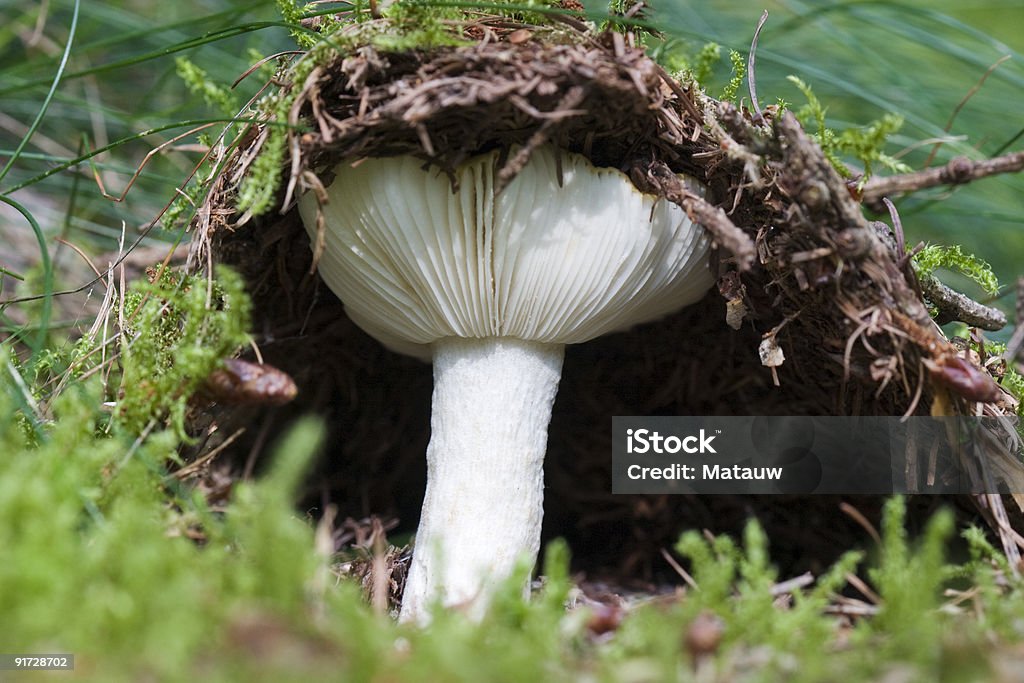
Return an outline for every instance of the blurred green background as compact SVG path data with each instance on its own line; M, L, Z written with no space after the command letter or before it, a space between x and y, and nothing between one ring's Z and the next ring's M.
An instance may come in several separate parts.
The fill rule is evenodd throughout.
M75 286L90 278L83 260L55 238L59 237L93 255L115 249L123 223L128 243L143 233L201 157L195 134L189 135L154 156L122 203L103 198L96 179L100 178L109 194L120 195L148 152L195 127L195 122L224 116L187 89L176 74L175 58L186 56L219 83L230 84L261 56L295 48L274 3L231 0L182 0L175 2L82 3L72 36L74 4L68 0L50 0L33 4L0 1L0 167L6 164L46 102L49 108L19 158L0 181L0 193L21 203L36 217L57 260L59 285ZM758 46L757 79L762 105L782 99L799 108L805 99L785 77L799 74L828 106L829 124L836 128L863 125L891 111L907 120L886 151L920 169L937 138L946 140L932 164L939 164L958 154L979 158L1024 148L1024 60L1024 3L941 0L937 2L817 2L746 0L694 2L659 0L651 17L686 49L695 50L710 40L745 54L762 8L771 11ZM1024 271L1024 176L995 177L952 191L942 187L898 202L910 242L959 243L991 263L1006 286ZM0 203L0 267L28 277L40 251L28 222ZM54 172L81 154L161 126L167 129L118 144L89 162ZM965 105L947 134L943 129L960 102L995 62L1009 55ZM29 293L39 285L3 276L0 298ZM263 77L253 74L234 90L239 106L259 90ZM143 243L158 244L188 239L181 231L156 228ZM708 89L715 96L730 76L726 50ZM70 36L72 41L63 74L51 100L46 99ZM1004 296L999 305L1012 311L1012 296ZM978 296L968 284L945 278ZM589 10L603 5L591 0Z
M722 2L664 4L664 19L692 41L713 40L745 54L761 11L768 8L770 15L759 39L756 73L761 104L781 98L798 108L806 100L785 77L794 73L810 84L828 109L830 127L838 128L863 125L887 112L896 112L906 119L902 131L892 138L888 151L919 170L934 147L924 141L947 139L931 164L936 166L959 154L976 159L1024 149L1024 58L1024 2L1003 1L814 2L741 0ZM1024 274L1024 175L994 177L954 190L938 188L896 202L910 242L960 243L992 265L1004 285L1012 285L1017 276ZM957 114L947 134L944 129L960 103L997 60L1011 57L996 68ZM981 293L957 278L944 278L977 296ZM1012 311L1008 296L1001 304Z

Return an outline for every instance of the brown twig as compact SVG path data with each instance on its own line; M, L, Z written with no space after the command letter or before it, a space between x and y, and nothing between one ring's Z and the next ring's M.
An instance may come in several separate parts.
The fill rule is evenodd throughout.
M911 264L912 258L924 248L924 243L919 243L908 253L906 249L905 234L899 213L892 201L883 196L882 201L888 210L892 221L896 245L897 265L907 282L920 298L923 294L916 272Z
M562 97L552 112L543 113L537 112L540 117L544 117L541 125L527 141L503 167L499 172L495 189L495 194L500 194L523 168L534 151L548 140L550 134L559 120L569 117L581 116L585 111L578 108L585 98L588 90L583 86L572 86ZM522 109L526 100L517 105Z
M660 552L662 556L673 569L686 583L692 590L699 590L699 587L693 578L671 555L668 551L661 547Z
M868 204L877 203L882 197L908 193L935 186L963 184L996 174L1019 172L1024 168L1024 150L999 157L977 161L973 161L964 157L956 157L943 166L916 172L885 177L875 177L867 181L863 189L863 201Z
M732 253L740 271L747 271L755 261L756 250L753 242L750 237L734 224L722 209L710 203L698 196L688 193L683 199L681 205L693 218L710 232L721 247Z
M756 88L755 67L756 49L760 33L768 18L769 13L766 8L761 16L754 33L748 57L747 70L747 80L751 103L755 113L753 120L754 124L759 124L763 119L762 112L759 106Z
M922 292L938 310L937 323L942 324L954 320L962 322L970 326L990 331L998 331L1007 325L1007 318L1003 312L995 308L984 305L946 286L933 276L926 276L919 279Z
M771 587L770 594L774 597L798 592L801 589L813 584L815 580L814 576L808 571L800 575L784 581L777 583Z
M181 481L198 472L215 458L222 452L228 448L245 432L245 428L239 428L220 444L189 464L174 472L172 476Z
M865 530L875 543L880 545L882 541L880 533L861 511L847 502L843 502L838 506L841 511L852 519Z
M847 572L845 576L847 582L869 600L873 604L878 605L882 604L882 598L865 582L858 576L851 572Z
M665 197L669 201L682 207L690 218L710 232L719 246L734 255L738 270L742 272L750 269L756 256L756 250L753 240L742 230L733 223L723 209L711 203L689 190L677 174L673 173L665 163L657 161L637 162L631 167L629 175L633 182L641 191Z

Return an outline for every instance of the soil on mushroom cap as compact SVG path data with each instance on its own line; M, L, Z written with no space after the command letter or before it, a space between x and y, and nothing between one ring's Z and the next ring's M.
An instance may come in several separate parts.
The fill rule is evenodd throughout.
M728 215L723 224L737 226L745 243L722 241L733 252L756 246L757 260L747 271L723 248L719 291L668 319L569 349L550 431L547 464L546 534L568 536L583 566L588 555L640 575L658 564L656 548L670 546L685 527L733 532L749 513L780 523L769 531L777 549L801 562L825 564L860 536L855 531L812 539L793 533L792 509L801 509L799 526L816 517L833 528L840 516L834 499L756 499L610 496L610 416L627 414L828 415L928 413L934 386L921 361L945 347L898 257L864 220L845 184L791 117L756 126L733 106L707 101L667 80L657 66L617 34L580 35L556 43L488 41L469 47L385 54L366 47L317 69L304 83L291 123L309 122L309 132L293 134L281 202L290 201L304 185L317 185L313 172L365 156L414 154L444 170L483 150L549 142L630 174L641 189L679 201L665 171L685 172L705 181ZM300 389L299 400L269 417L259 408L222 409L210 416L225 435L244 425L248 433L233 445L238 459L258 457L271 434L301 413L324 415L332 432L319 470L310 480L309 505L336 504L342 517L398 516L403 530L414 530L422 496L431 386L430 366L388 352L351 323L334 295L311 272L311 247L294 208L239 222L232 185L254 150L242 149L230 158L197 222L191 262L198 269L217 261L242 271L253 295L257 339L266 361L292 374ZM786 363L773 370L762 365L757 351L766 334L786 352ZM996 414L1012 408L1007 397L985 409ZM968 401L953 397L951 409L965 412ZM513 156L506 167L511 174L523 160Z

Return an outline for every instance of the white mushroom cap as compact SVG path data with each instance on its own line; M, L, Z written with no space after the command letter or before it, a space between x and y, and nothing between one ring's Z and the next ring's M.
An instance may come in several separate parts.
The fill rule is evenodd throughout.
M322 210L329 229L318 270L330 288L342 299L352 320L391 349L428 359L432 342L445 337L513 337L528 341L564 344L578 343L663 316L701 298L713 281L708 264L709 237L676 204L639 192L626 176L615 169L595 168L584 156L544 147L534 151L529 162L501 194L494 195L499 163L497 151L473 158L454 171L458 189L453 192L450 177L410 156L367 159L355 167L340 165L329 190L330 202L319 208L314 192L303 195L298 208L311 233L315 232L317 210ZM689 181L690 190L703 191L695 182Z

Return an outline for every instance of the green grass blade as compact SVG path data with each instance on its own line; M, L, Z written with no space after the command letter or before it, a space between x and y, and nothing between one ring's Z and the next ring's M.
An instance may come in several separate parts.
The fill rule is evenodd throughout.
M41 123L57 88L60 82L68 61L77 27L79 12L80 0L75 0L73 12L68 38L56 74L53 78L49 91L44 99L37 115L26 134L22 138L14 153L0 172L0 182L4 178L19 158L22 152Z
M0 200L18 211L30 224L38 242L44 275L44 291L41 296L42 302L42 309L35 342L31 346L34 355L43 349L48 335L50 322L54 287L54 273L44 233L35 218L26 208L16 201L0 194Z

